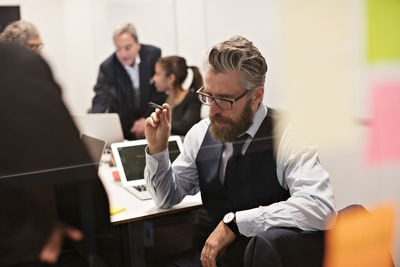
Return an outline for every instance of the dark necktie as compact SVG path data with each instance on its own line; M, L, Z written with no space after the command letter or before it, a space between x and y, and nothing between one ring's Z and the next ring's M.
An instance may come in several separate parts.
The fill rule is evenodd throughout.
M235 141L232 143L233 147L233 151L232 154L228 160L225 171L225 174L224 185L228 185L232 180L232 176L236 173L236 170L239 164L239 162L242 157L242 156L241 152L244 144L249 136L246 132L245 134L240 137Z

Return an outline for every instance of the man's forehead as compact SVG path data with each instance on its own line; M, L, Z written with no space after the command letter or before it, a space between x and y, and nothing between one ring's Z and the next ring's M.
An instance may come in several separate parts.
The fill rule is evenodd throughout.
M205 80L205 91L207 92L223 94L229 94L233 93L237 90L241 90L240 85L240 76L238 72L237 71L233 72L223 73L216 73L211 70L206 71Z
M125 32L115 36L114 42L116 46L118 42L118 44L124 45L124 46L129 44L132 45L136 44L136 42L132 36L128 33Z

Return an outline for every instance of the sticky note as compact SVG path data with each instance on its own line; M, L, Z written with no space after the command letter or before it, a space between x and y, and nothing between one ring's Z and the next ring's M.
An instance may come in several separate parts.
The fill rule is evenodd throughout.
M285 77L282 81L281 88L287 119L292 124L290 140L294 147L302 146L306 144L317 144L321 147L335 148L339 146L346 147L352 141L353 95L354 79L357 75L354 69L352 56L354 52L347 43L354 38L354 33L349 26L351 22L352 12L350 1L343 0L335 1L322 1L314 0L302 1L284 0L283 4L286 12L282 22L283 51L281 60L284 68Z
M400 84L400 80L391 82L385 81L381 82L377 82L372 86L371 111L371 118L370 126L368 128L366 156L367 164L372 165L385 162L400 162Z
M367 15L367 57L370 62L379 61L387 61L400 60L400 36L399 32L400 26L400 1L396 0L366 0L367 6L366 7Z
M126 210L126 208L118 206L110 206L110 214L113 215L117 214Z
M326 233L326 239L324 267L352 267L356 266L371 267L392 267L392 259L390 255L394 240L394 220L395 216L394 207L390 205L384 205L367 212L359 209L347 212L345 214L339 215L338 219L333 228Z
M116 170L117 171L113 171L112 174L115 181L120 181L120 176L118 171Z

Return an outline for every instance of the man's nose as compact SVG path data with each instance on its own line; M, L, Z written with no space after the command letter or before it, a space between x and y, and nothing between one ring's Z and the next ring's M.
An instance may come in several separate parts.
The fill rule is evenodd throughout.
M219 113L223 111L220 107L218 107L216 103L214 103L216 102L212 100L210 104L210 107L209 112L211 116L212 116Z

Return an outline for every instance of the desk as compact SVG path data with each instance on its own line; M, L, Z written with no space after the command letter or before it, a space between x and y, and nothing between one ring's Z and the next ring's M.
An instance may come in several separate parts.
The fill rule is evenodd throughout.
M113 171L117 170L116 167L110 167L107 165L101 165L99 169L99 176L104 186L108 196L110 204L110 206L118 206L126 208L126 210L110 217L112 225L121 225L121 226L126 234L125 247L126 245L125 252L127 258L128 266L145 266L144 259L143 244L138 242L143 234L143 224L140 224L143 220L190 210L200 208L202 204L200 193L199 193L194 196L186 196L180 204L168 209L161 209L157 208L152 200L141 200L136 197L125 189L119 181L114 181L112 173ZM132 239L135 239L135 246L133 246Z

